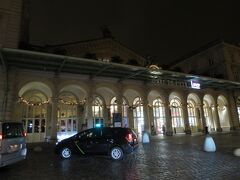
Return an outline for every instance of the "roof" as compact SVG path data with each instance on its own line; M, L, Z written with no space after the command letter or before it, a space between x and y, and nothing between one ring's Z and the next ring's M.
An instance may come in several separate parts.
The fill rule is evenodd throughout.
M240 89L240 83L227 80L213 78L194 75L159 69L152 69L147 67L143 67L121 64L108 62L104 62L96 60L73 57L60 55L23 50L6 48L2 48L0 51L0 65L4 66L7 71L9 68L16 67L22 69L27 69L43 71L47 72L62 73L81 74L90 76L90 78L101 77L108 77L115 78L119 81L130 80L136 80L143 81L147 83L156 82L156 80L173 81L184 81L189 83L193 80L201 84L201 89L207 88L222 89L227 90Z
M224 43L224 41L220 39L218 39L213 41L212 41L192 51L188 53L176 60L169 64L170 67L177 65L177 64L182 62L187 59L192 57L193 56L197 55L198 53L202 53L202 52L207 50L208 49L213 47Z

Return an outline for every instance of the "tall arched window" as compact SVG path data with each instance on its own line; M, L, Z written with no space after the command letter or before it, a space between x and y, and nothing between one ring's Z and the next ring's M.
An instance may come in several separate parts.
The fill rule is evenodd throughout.
M189 99L187 107L188 109L188 115L189 123L190 127L197 126L197 121L196 110L195 106L194 101L190 100Z
M93 117L96 118L101 118L99 119L103 118L103 101L98 97L96 97L93 102L92 107Z
M183 118L181 103L179 99L177 98L173 98L170 102L171 109L172 125L173 127L178 128L182 128L184 127Z
M156 128L156 132L159 133L163 133L162 128L163 130L163 126L167 126L166 125L165 108L163 103L161 99L159 98L158 98L153 101L153 107L154 123L154 127Z
M36 90L32 90L34 91L29 91L24 94L23 95L20 99L20 101L22 104L22 116L21 118L25 129L27 133L27 142L39 142L44 141L46 128L46 124L47 118L46 120L47 112L47 108L48 100L46 96L40 91Z
M113 97L110 103L110 115L112 120L113 116L113 112L114 113L118 112L118 108L117 101L116 97Z
M73 134L77 133L77 109L78 103L77 99L72 93L68 92L63 92L65 93L61 93L59 97L58 110L58 125L57 123L58 131L58 139L60 140L68 137L73 135Z
M212 111L212 107L210 107L207 101L203 101L203 107L206 124L206 127L207 125L209 131L215 130L215 125L213 119Z
M134 123L135 121L134 125L136 129L137 128L138 133L141 134L144 129L144 114L143 110L142 99L139 97L138 97L134 99L133 103L133 107Z
M128 118L127 114L128 106L125 99L123 97L122 102L122 126L124 127L128 127L128 120L127 116ZM113 119L113 113L119 112L118 111L118 105L116 97L113 97L110 103L111 103L110 105L110 109L111 119Z

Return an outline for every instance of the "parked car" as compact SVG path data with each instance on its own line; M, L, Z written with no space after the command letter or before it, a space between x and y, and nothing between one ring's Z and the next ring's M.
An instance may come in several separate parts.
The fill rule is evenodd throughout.
M17 162L25 159L27 154L27 149L25 140L26 134L23 129L23 124L19 122L0 122L0 167L6 166Z
M108 155L114 160L119 160L123 159L124 155L133 152L138 146L138 142L136 133L132 129L128 128L120 128L102 127L100 128L95 128L89 129L82 131L71 137L61 141L56 144L55 151L58 154L64 159L71 158L72 154L77 153L83 155L97 154Z

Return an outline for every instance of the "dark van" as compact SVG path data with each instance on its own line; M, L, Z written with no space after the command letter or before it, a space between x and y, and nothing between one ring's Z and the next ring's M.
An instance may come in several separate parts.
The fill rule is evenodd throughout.
M26 134L23 129L23 124L19 122L0 122L0 167L6 166L17 162L26 159L27 149L25 140Z

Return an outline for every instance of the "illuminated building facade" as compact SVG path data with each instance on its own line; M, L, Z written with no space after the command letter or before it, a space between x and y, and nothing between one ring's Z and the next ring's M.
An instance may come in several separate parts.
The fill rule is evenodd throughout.
M239 115L237 105L237 94L239 90L239 83L227 80L205 77L183 73L163 70L156 66L144 67L145 59L122 45L110 37L106 37L96 40L85 42L48 47L48 53L42 53L17 49L13 46L4 46L9 42L1 41L2 47L0 51L0 121L15 120L22 121L27 132L27 142L40 142L49 139L63 138L83 129L94 127L99 123L105 126L118 126L134 128L140 134L145 131L155 134L173 135L179 133L190 133L205 132L206 125L209 131L227 131L239 129ZM114 117L121 117L120 122ZM128 62L134 62L139 64L132 64ZM128 61L132 59L137 61Z

